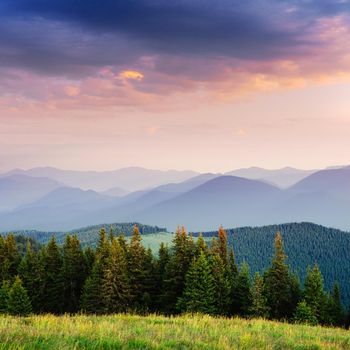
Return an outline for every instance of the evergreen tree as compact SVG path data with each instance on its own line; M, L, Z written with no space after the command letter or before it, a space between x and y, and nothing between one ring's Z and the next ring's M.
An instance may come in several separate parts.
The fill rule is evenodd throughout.
M104 301L102 297L103 292L102 288L104 276L104 272L107 268L109 262L110 254L110 243L106 237L106 232L104 228L101 228L99 235L99 240L94 262L90 276L86 280L83 289L81 300L81 310L87 313L101 314L105 312L105 305Z
M172 253L166 268L164 283L164 288L165 292L162 299L162 305L164 305L164 311L169 314L176 313L177 309L176 305L183 292L185 283L185 277L195 254L195 246L192 238L187 233L184 227L177 229L173 243L173 248Z
M207 257L209 253L207 245L202 235L203 234L200 234L196 243L195 252L195 256L198 257L201 253L202 251Z
M219 253L224 265L227 265L228 263L228 257L227 240L227 236L226 231L222 228L224 227L220 226L218 232Z
M14 235L10 233L4 240L1 236L0 245L0 280L13 280L17 273L18 266L20 262L20 257Z
M62 276L61 272L62 268L62 257L61 252L56 242L55 236L52 236L45 250L45 254L43 255L44 261L45 283L45 288L46 301L44 307L45 312L57 314L62 313L63 295L64 290Z
M293 312L291 297L291 280L288 266L286 263L287 256L285 254L281 235L278 231L275 238L275 251L271 266L266 272L264 278L265 290L268 301L268 305L272 318L278 319L289 318L292 316Z
M343 308L341 301L341 297L339 284L336 281L333 286L333 288L330 300L330 307L331 305L330 312L330 316L331 324L335 326L341 326L344 322L345 316Z
M27 294L26 290L22 285L21 279L17 276L9 292L8 305L8 311L11 315L20 316L26 316L30 314L32 310L30 300Z
M63 310L66 312L73 313L79 311L79 304L84 283L87 277L86 261L77 236L73 236L67 235L63 248L62 280L64 288L63 293Z
M321 273L317 265L315 265L312 270L308 267L306 276L304 284L304 299L306 303L312 310L318 321L320 321L324 318L323 313L323 308L326 304L325 303L325 295L323 283L323 278Z
M214 289L215 305L216 313L222 315L228 316L229 312L231 292L231 285L228 273L228 269L221 257L218 253L212 253L211 260L212 273L214 282Z
M164 298L165 292L164 280L166 275L166 268L169 262L170 256L169 250L167 246L162 242L160 245L158 255L158 259L156 263L156 295L155 299L156 305L158 311L163 312L165 308L162 302Z
M145 260L146 252L141 242L142 240L138 227L135 225L132 237L130 243L128 253L128 269L130 281L131 291L131 305L137 310L144 310L144 296L145 288L144 284L145 274Z
M297 323L304 323L312 325L317 325L318 321L316 316L315 315L313 310L305 301L301 301L297 306L296 311L295 311L293 320Z
M196 312L208 314L215 314L215 289L214 280L210 265L204 253L202 251L197 259L195 257L186 275L185 289L182 297L179 299L178 304L179 309L183 312Z
M144 266L144 279L143 283L144 287L143 298L143 306L144 312L152 312L156 311L156 300L155 300L157 292L156 290L157 286L157 282L155 277L156 275L156 263L151 249L148 248L145 255Z
M104 306L105 308L103 312L110 313L126 312L129 306L130 289L127 271L127 263L125 253L123 249L120 245L117 239L113 238L112 241L110 251L110 255L103 273L102 288L101 292L102 292L101 298L103 299Z
M233 299L232 301L233 307L233 311L232 309L233 314L237 314L241 316L248 316L252 303L252 298L250 282L249 270L249 266L245 263L243 263L239 271L232 295Z
M252 289L252 303L250 309L250 314L255 317L259 317L266 318L269 316L269 310L267 306L267 299L264 293L264 281L261 275L257 272L256 272Z
M0 289L0 314L4 314L8 313L8 305L9 299L10 285L8 281L3 281L3 282Z
M39 313L41 310L42 299L41 301L42 294L43 278L43 271L40 264L39 258L37 253L32 250L30 241L28 239L27 243L25 256L23 257L18 269L20 278L21 278L24 287L27 291L29 298L30 298L32 307L34 312Z

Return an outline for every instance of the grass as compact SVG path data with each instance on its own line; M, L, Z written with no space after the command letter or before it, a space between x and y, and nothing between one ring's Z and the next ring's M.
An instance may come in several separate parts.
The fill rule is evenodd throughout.
M208 350L214 349L278 349L282 350L293 349L350 349L350 333L346 330L280 323L262 320L253 320L214 318L207 316L185 316L169 318L161 316L149 316L145 317L129 315L97 316L67 316L57 317L49 315L45 316L34 316L26 318L19 318L7 316L0 317L0 349L184 349Z

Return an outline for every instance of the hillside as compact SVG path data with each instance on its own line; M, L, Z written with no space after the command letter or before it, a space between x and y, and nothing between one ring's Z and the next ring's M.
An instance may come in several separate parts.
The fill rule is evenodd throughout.
M60 317L48 316L35 316L26 318L0 317L0 337L1 349L78 349L190 349L201 350L244 349L281 349L285 350L308 349L348 349L350 345L350 333L342 329L287 324L258 319L256 320L215 318L200 315L175 317L170 318L154 315L145 317L128 315L115 315L111 316L64 316Z
M134 223L121 223L103 224L90 226L76 229L69 232L49 232L30 230L24 230L12 232L17 236L23 236L28 237L42 244L46 244L54 234L58 243L63 243L68 233L75 234L83 246L95 246L98 240L98 236L100 229L104 227L108 232L111 227L115 235L123 234L126 236L131 236L134 225L137 224L141 234L144 236L151 235L159 233L165 233L166 229L155 226L151 226L133 222ZM155 240L158 241L159 237Z
M262 272L269 266L273 252L273 242L276 232L281 231L286 252L290 266L303 280L305 272L307 266L317 263L320 268L324 278L326 288L330 290L335 279L340 283L342 293L343 301L346 305L350 304L350 268L349 264L350 256L350 233L309 223L290 223L292 224L274 225L259 227L245 227L227 230L229 245L233 244L236 257L239 263L247 261L253 274L256 270ZM209 238L213 236L217 236L217 231L203 233L204 237Z

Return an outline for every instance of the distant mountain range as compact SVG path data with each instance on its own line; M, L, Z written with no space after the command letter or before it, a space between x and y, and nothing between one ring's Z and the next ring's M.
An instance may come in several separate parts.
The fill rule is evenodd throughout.
M268 175L272 172L251 167L250 176L260 176L265 171L265 180L255 180L237 176L217 174L197 174L193 172L165 172L135 168L106 173L125 180L121 182L109 182L111 191L84 190L82 184L91 174L83 176L79 187L66 186L67 178L78 182L81 172L72 172L74 176L69 177L72 173L44 167L44 175L54 174L55 178L39 177L40 171L34 169L18 175L15 170L0 177L0 230L36 229L50 231L65 231L77 227L100 223L138 221L145 224L161 226L173 230L179 225L184 225L191 231L204 231L216 229L219 224L229 227L269 224L298 221L309 221L342 229L350 229L350 167L320 170L307 176L288 188L282 188L268 181ZM297 173L296 169L286 168L274 173L279 175ZM123 191L127 187L140 189L132 192ZM99 188L103 187L104 180L99 180ZM123 178L129 173L129 179Z

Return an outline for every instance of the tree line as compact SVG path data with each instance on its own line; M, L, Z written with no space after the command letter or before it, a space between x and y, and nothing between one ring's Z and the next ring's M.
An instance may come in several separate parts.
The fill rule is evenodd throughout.
M302 285L297 275L293 273L287 263L281 234L277 232L274 243L274 254L269 267L262 275L257 273L251 278L248 265L244 263L237 267L233 248L228 248L226 231L220 226L217 237L213 238L208 245L201 235L196 241L182 228L177 228L171 248L162 243L156 256L142 245L142 237L136 224L129 241L122 235L115 236L112 230L108 234L104 228L100 230L98 243L95 250L90 247L82 248L77 236L67 235L63 246L58 245L54 237L36 253L28 240L25 256L20 255L14 236L10 233L6 238L0 237L0 313L19 315L50 313L57 314L82 312L88 314L103 314L129 312L142 314L159 313L170 315L181 313L201 313L224 316L257 317L303 323L342 326L346 324L346 316L342 306L339 285L335 282L331 293L325 291L321 272L317 265L307 268L305 281Z

